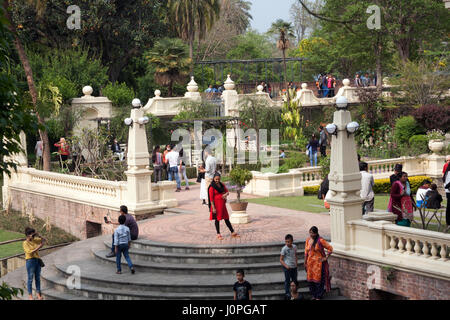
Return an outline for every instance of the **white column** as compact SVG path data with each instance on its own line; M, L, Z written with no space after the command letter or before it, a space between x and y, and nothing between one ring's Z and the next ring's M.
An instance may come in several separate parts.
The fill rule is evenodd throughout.
M332 136L331 149L331 158L329 179L330 183L331 196L328 202L330 203L331 229L331 237L332 245L337 249L345 250L349 249L350 237L350 230L347 224L348 221L361 219L362 215L362 200L359 194L361 187L361 176L358 165L356 147L353 134L349 135L345 127L351 122L351 115L349 111L345 110L339 110L334 113L334 123L337 127L337 136Z
M161 211L166 207L158 205L152 201L152 190L151 179L152 171L149 170L149 162L150 156L148 150L146 132L144 124L139 124L139 119L145 116L142 108L131 110L131 118L133 122L129 129L128 148L127 160L128 162L128 169L125 173L127 177L127 189L125 201L130 211L135 214L142 214L159 211Z
M229 74L224 84L225 91L222 94L222 98L224 102L225 116L238 116L239 114L238 107L239 109L238 102L238 94L236 90L235 89L235 85L233 81L231 79Z

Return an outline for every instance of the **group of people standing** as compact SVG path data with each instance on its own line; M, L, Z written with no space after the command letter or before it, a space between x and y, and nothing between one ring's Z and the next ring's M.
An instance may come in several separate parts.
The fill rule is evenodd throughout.
M335 95L335 90L337 82L336 78L331 74L320 74L316 82L316 86L318 90L319 97L321 98L330 97L334 97Z
M326 150L328 144L329 146L329 142L327 134L322 125L319 128L319 139L318 141L315 132L312 136L309 142L306 147L307 151L307 156L308 154L310 158L310 162L311 168L313 165L313 160L314 162L314 166L317 166L317 154L319 150L321 154L321 157L327 157Z
M186 185L184 190L189 190L189 180L187 176L186 167L183 148L176 152L175 145L169 143L161 153L161 146L156 145L152 153L152 160L154 171L154 182L162 181L162 174L164 170L168 180L171 181L175 180L177 184L176 192L181 192L181 177L183 177Z
M368 73L367 73L364 75L360 76L359 72L355 75L354 84L357 87L363 87L376 86L377 80L376 75L372 80L370 77Z

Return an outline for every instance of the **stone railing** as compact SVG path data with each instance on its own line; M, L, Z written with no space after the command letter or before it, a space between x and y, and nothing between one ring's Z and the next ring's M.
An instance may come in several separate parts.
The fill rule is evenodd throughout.
M321 166L316 167L308 167L295 169L291 169L288 174L280 174L253 172L253 179L247 186L244 191L246 193L263 196L271 196L283 194L292 196L297 195L303 195L303 187L308 186L318 186L322 182L321 171ZM429 160L426 155L418 157L405 157L381 160L368 161L369 168L369 172L373 174L374 179L385 179L390 177L393 173L395 164L403 164L403 171L407 172L409 176L428 175L434 178L440 176L439 170L444 165L439 162L436 166L435 160ZM268 185L267 181L272 181ZM287 175L291 178L285 178ZM431 167L435 167L432 171Z
M450 261L449 256L450 234L412 228L398 226L389 221L378 221L374 222L359 220L354 220L347 223L350 233L349 239L350 243L346 250L336 250L336 254L343 256L348 256L366 261L371 261L385 265L412 272L446 279L450 279Z
M449 261L449 253L448 248L450 245L450 235L425 230L413 229L409 228L405 230L392 225L393 226L386 226L385 228L388 239L389 247L388 252L391 254L395 254L402 255L400 254L413 255L420 258L443 261L444 262Z
M3 204L7 203L8 188L44 195L54 198L58 198L85 204L90 204L96 206L100 206L116 210L121 205L128 203L128 194L127 181L112 181L96 179L44 171L37 170L33 168L18 167L17 173L12 174L11 178L6 180L7 184L3 187L4 193ZM173 183L169 182L159 182L158 184L152 183L152 199L156 204L171 207L177 206L177 202L175 197Z

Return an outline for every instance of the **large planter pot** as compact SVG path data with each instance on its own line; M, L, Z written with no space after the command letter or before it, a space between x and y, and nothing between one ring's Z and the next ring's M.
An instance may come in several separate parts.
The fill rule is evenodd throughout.
M232 213L230 217L230 220L232 224L246 224L250 222L251 220L249 216L246 211L248 204L248 202L232 202L231 201L230 206L232 210Z
M230 202L230 206L232 210L232 211L236 211L240 212L242 211L246 211L248 204L248 202Z
M444 147L445 144L443 140L430 140L428 145L430 150L435 154L442 151Z

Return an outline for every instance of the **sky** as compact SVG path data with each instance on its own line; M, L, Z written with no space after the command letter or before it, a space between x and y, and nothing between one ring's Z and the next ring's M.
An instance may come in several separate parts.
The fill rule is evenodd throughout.
M251 14L253 17L252 28L262 33L266 32L270 27L273 22L280 18L289 22L290 18L290 13L289 13L291 6L297 1L295 0L249 0L252 4L251 10Z

